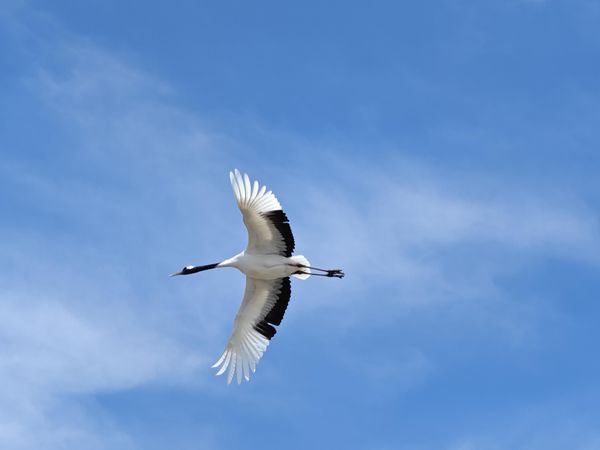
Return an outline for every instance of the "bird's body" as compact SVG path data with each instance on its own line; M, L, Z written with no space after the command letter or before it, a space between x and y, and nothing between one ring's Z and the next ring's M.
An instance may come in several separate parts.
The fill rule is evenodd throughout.
M309 261L302 255L292 256L295 243L288 220L274 194L256 181L251 183L248 175L242 175L237 169L230 175L230 179L238 205L248 232L248 244L246 250L222 262L201 266L187 266L180 272L172 275L186 275L210 269L230 267L236 268L246 275L246 286L243 300L235 319L233 332L221 357L213 367L218 368L217 375L227 372L229 384L235 375L239 384L243 378L249 380L250 373L255 371L256 365L276 332L275 326L280 324L289 302L291 294L290 275L304 280L313 275L342 278L345 274L340 270L328 270L311 267Z
M257 279L266 280L288 277L294 275L298 272L297 264L301 262L298 256L287 257L271 254L257 254L242 252L237 255L218 264L218 267L232 267L239 270L249 277Z

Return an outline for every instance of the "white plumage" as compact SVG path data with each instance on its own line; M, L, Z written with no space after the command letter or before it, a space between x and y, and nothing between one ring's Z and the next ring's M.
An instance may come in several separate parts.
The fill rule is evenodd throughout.
M277 280L263 280L246 277L246 287L242 304L235 319L233 332L221 357L212 367L219 368L216 375L221 375L229 368L227 379L229 384L237 372L237 382L241 383L242 369L245 379L249 381L249 373L256 371L256 365L269 345L269 339L254 328L255 324L264 318L277 301L277 289L281 283Z
M246 274L246 286L243 300L234 322L234 328L224 351L213 367L218 369L217 375L227 374L227 382L231 383L234 376L240 384L243 378L248 380L276 332L274 325L280 324L288 304L291 293L290 275L304 280L313 275L342 278L344 274L340 269L329 270L310 267L309 261L302 255L292 256L295 244L292 232L287 218L274 194L256 181L252 183L247 175L242 175L237 169L229 175L234 194L248 232L248 242L246 250L235 256L219 263L202 266L187 266L180 272L172 275L186 275L213 268L234 267Z

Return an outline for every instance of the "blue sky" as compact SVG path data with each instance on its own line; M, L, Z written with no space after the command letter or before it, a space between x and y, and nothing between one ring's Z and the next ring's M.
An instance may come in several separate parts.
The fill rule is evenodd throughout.
M599 4L591 0L517 0L390 2L148 2L7 0L0 10L0 233L0 446L4 449L230 449L241 448L453 449L600 449L600 366L597 355L600 285L600 159ZM226 175L236 166L274 189L292 222L298 250L318 266L340 266L348 273L344 280L313 279L293 282L293 299L277 335L249 385L229 386L209 368L224 346L243 292L244 277L230 269L177 280L165 276L184 265L216 262L243 250L246 235Z

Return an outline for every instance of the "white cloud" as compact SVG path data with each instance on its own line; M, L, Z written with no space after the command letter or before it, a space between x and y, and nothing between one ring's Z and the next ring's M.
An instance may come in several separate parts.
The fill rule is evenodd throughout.
M0 170L4 181L19 197L31 214L20 222L3 223L2 266L0 300L0 412L0 446L4 449L137 448L135 441L86 400L92 395L161 383L201 387L200 373L208 374L211 360L219 354L224 331L216 328L214 319L227 304L214 294L210 304L200 304L192 295L203 296L203 286L187 295L165 275L191 261L184 258L196 253L176 231L193 235L198 223L216 221L178 200L188 189L207 196L213 188L205 176L228 156L217 153L228 145L218 136L209 134L195 117L169 104L167 87L120 60L75 37L63 34L50 45L26 50L41 53L43 62L25 81L31 97L50 111L67 132L69 145L47 160L57 168L46 168L27 158L7 159ZM207 249L217 246L208 236L197 241ZM183 159L189 162L189 172L175 171ZM208 195L206 205L219 201ZM17 27L19 33L28 33L25 27Z
M316 265L332 265L343 268L348 276L340 283L315 283L304 288L314 300L295 306L311 315L314 308L336 308L334 328L351 329L375 321L383 327L404 327L426 310L433 317L440 317L435 323L440 335L451 329L453 338L476 333L505 340L508 345L531 347L542 345L547 323L560 322L557 306L542 294L531 293L525 297L506 292L504 280L532 270L550 257L569 263L599 265L600 233L595 213L572 193L558 197L543 187L529 186L526 192L516 183L506 185L506 178L495 180L492 174L486 181L461 173L460 180L450 172L436 171L410 161L400 162L394 171L375 169L367 164L356 166L351 163L342 164L339 171L305 196L307 203L302 208L310 213L296 222L303 231L302 251ZM352 186L352 192L346 192L346 186ZM432 357L423 349L426 359Z
M109 292L101 289L91 295L97 303L96 307L73 305L74 298L54 298L50 292L39 291L32 297L23 296L19 291L0 291L0 382L3 386L3 393L0 397L1 410L0 419L0 442L3 448L60 448L84 445L88 448L103 448L107 444L101 436L106 433L111 446L117 442L120 449L130 440L109 422L99 424L91 420L78 401L80 395L118 390L144 385L159 380L173 383L191 379L198 371L198 367L208 363L205 357L171 340L164 331L154 331L139 316L135 317L124 308L96 296ZM120 301L131 304L132 300L121 296Z
M465 281L477 283L473 288L477 291L478 280L470 278L459 280L442 279L456 271L465 273L465 269L476 277L482 276L482 270L489 275L509 273L526 262L549 256L553 256L597 265L600 243L600 233L595 215L583 205L553 201L548 193L531 191L526 196L511 186L504 187L502 195L485 195L486 186L477 180L463 179L461 189L453 185L448 174L431 174L425 169L419 174L399 174L397 178L390 178L389 171L380 172L363 167L343 171L350 177L333 180L332 184L353 185L361 194L347 194L331 185L322 186L310 193L307 210L311 211L311 217L301 218L303 228L307 228L312 257L321 261L333 261L347 269L349 282L368 283L369 279L394 279L411 284L434 283L446 290L467 293L471 290ZM360 172L362 179L359 183L350 178Z

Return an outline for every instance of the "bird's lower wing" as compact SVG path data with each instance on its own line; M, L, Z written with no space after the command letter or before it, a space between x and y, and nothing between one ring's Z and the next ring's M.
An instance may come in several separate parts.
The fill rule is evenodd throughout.
M235 319L233 332L223 353L212 368L218 368L217 375L223 375L227 370L227 382L230 383L235 375L239 385L243 377L248 381L250 377L250 373L256 371L256 366L276 332L274 325L280 325L291 295L290 278L284 278L269 280L260 280L247 277L244 299Z

